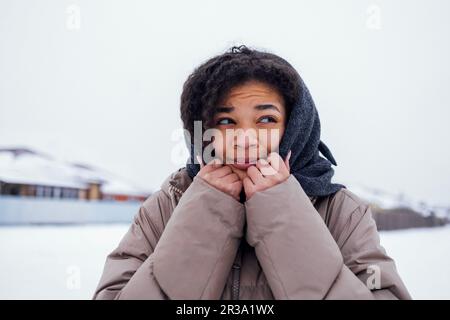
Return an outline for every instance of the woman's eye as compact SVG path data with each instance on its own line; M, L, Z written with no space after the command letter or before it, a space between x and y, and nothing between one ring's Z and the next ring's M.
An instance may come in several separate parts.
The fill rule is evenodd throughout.
M276 119L275 119L272 117L264 117L260 119L260 122L263 123L277 122Z
M228 118L222 118L224 119L219 119L217 122L218 125L228 125L234 123L234 121L232 119Z

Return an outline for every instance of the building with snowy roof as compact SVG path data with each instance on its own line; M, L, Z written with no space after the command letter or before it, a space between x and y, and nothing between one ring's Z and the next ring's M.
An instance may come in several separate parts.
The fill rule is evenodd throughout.
M0 148L0 195L28 197L39 197L61 199L100 200L125 201L143 201L152 193L142 189L131 182L106 171L89 166L61 161L42 153L26 148Z

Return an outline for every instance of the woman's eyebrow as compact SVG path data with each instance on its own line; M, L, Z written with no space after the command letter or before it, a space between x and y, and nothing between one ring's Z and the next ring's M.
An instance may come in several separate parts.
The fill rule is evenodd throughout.
M280 113L281 113L279 109L279 108L272 104L264 104L260 105L256 105L254 108L258 110L262 110L273 109L279 112Z
M263 110L272 109L277 111L280 113L281 113L278 107L272 104L262 104L260 105L256 105L254 108L257 110ZM235 107L231 106L219 106L221 107L217 107L216 112L219 113L231 113L233 110L234 112Z
M216 112L219 113L231 113L235 108L231 106L219 106L221 107L217 107Z

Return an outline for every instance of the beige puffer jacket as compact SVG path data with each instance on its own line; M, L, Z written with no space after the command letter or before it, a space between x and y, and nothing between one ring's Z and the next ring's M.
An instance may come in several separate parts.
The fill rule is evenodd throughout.
M375 222L368 204L345 188L331 196L311 198L306 195L301 186L293 175L280 184L256 194L244 204L210 185L197 175L192 181L183 167L169 176L158 191L149 197L141 206L131 226L116 249L107 257L103 273L93 298L98 299L338 299L407 299L411 298L396 270L394 262L386 253L380 242Z

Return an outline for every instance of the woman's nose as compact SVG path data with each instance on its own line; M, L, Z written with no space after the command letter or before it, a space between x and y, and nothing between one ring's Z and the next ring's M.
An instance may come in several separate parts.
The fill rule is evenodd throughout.
M258 144L258 140L256 130L252 128L248 128L246 129L237 129L236 140L236 146L240 148L247 149L251 148L252 147L256 147Z

